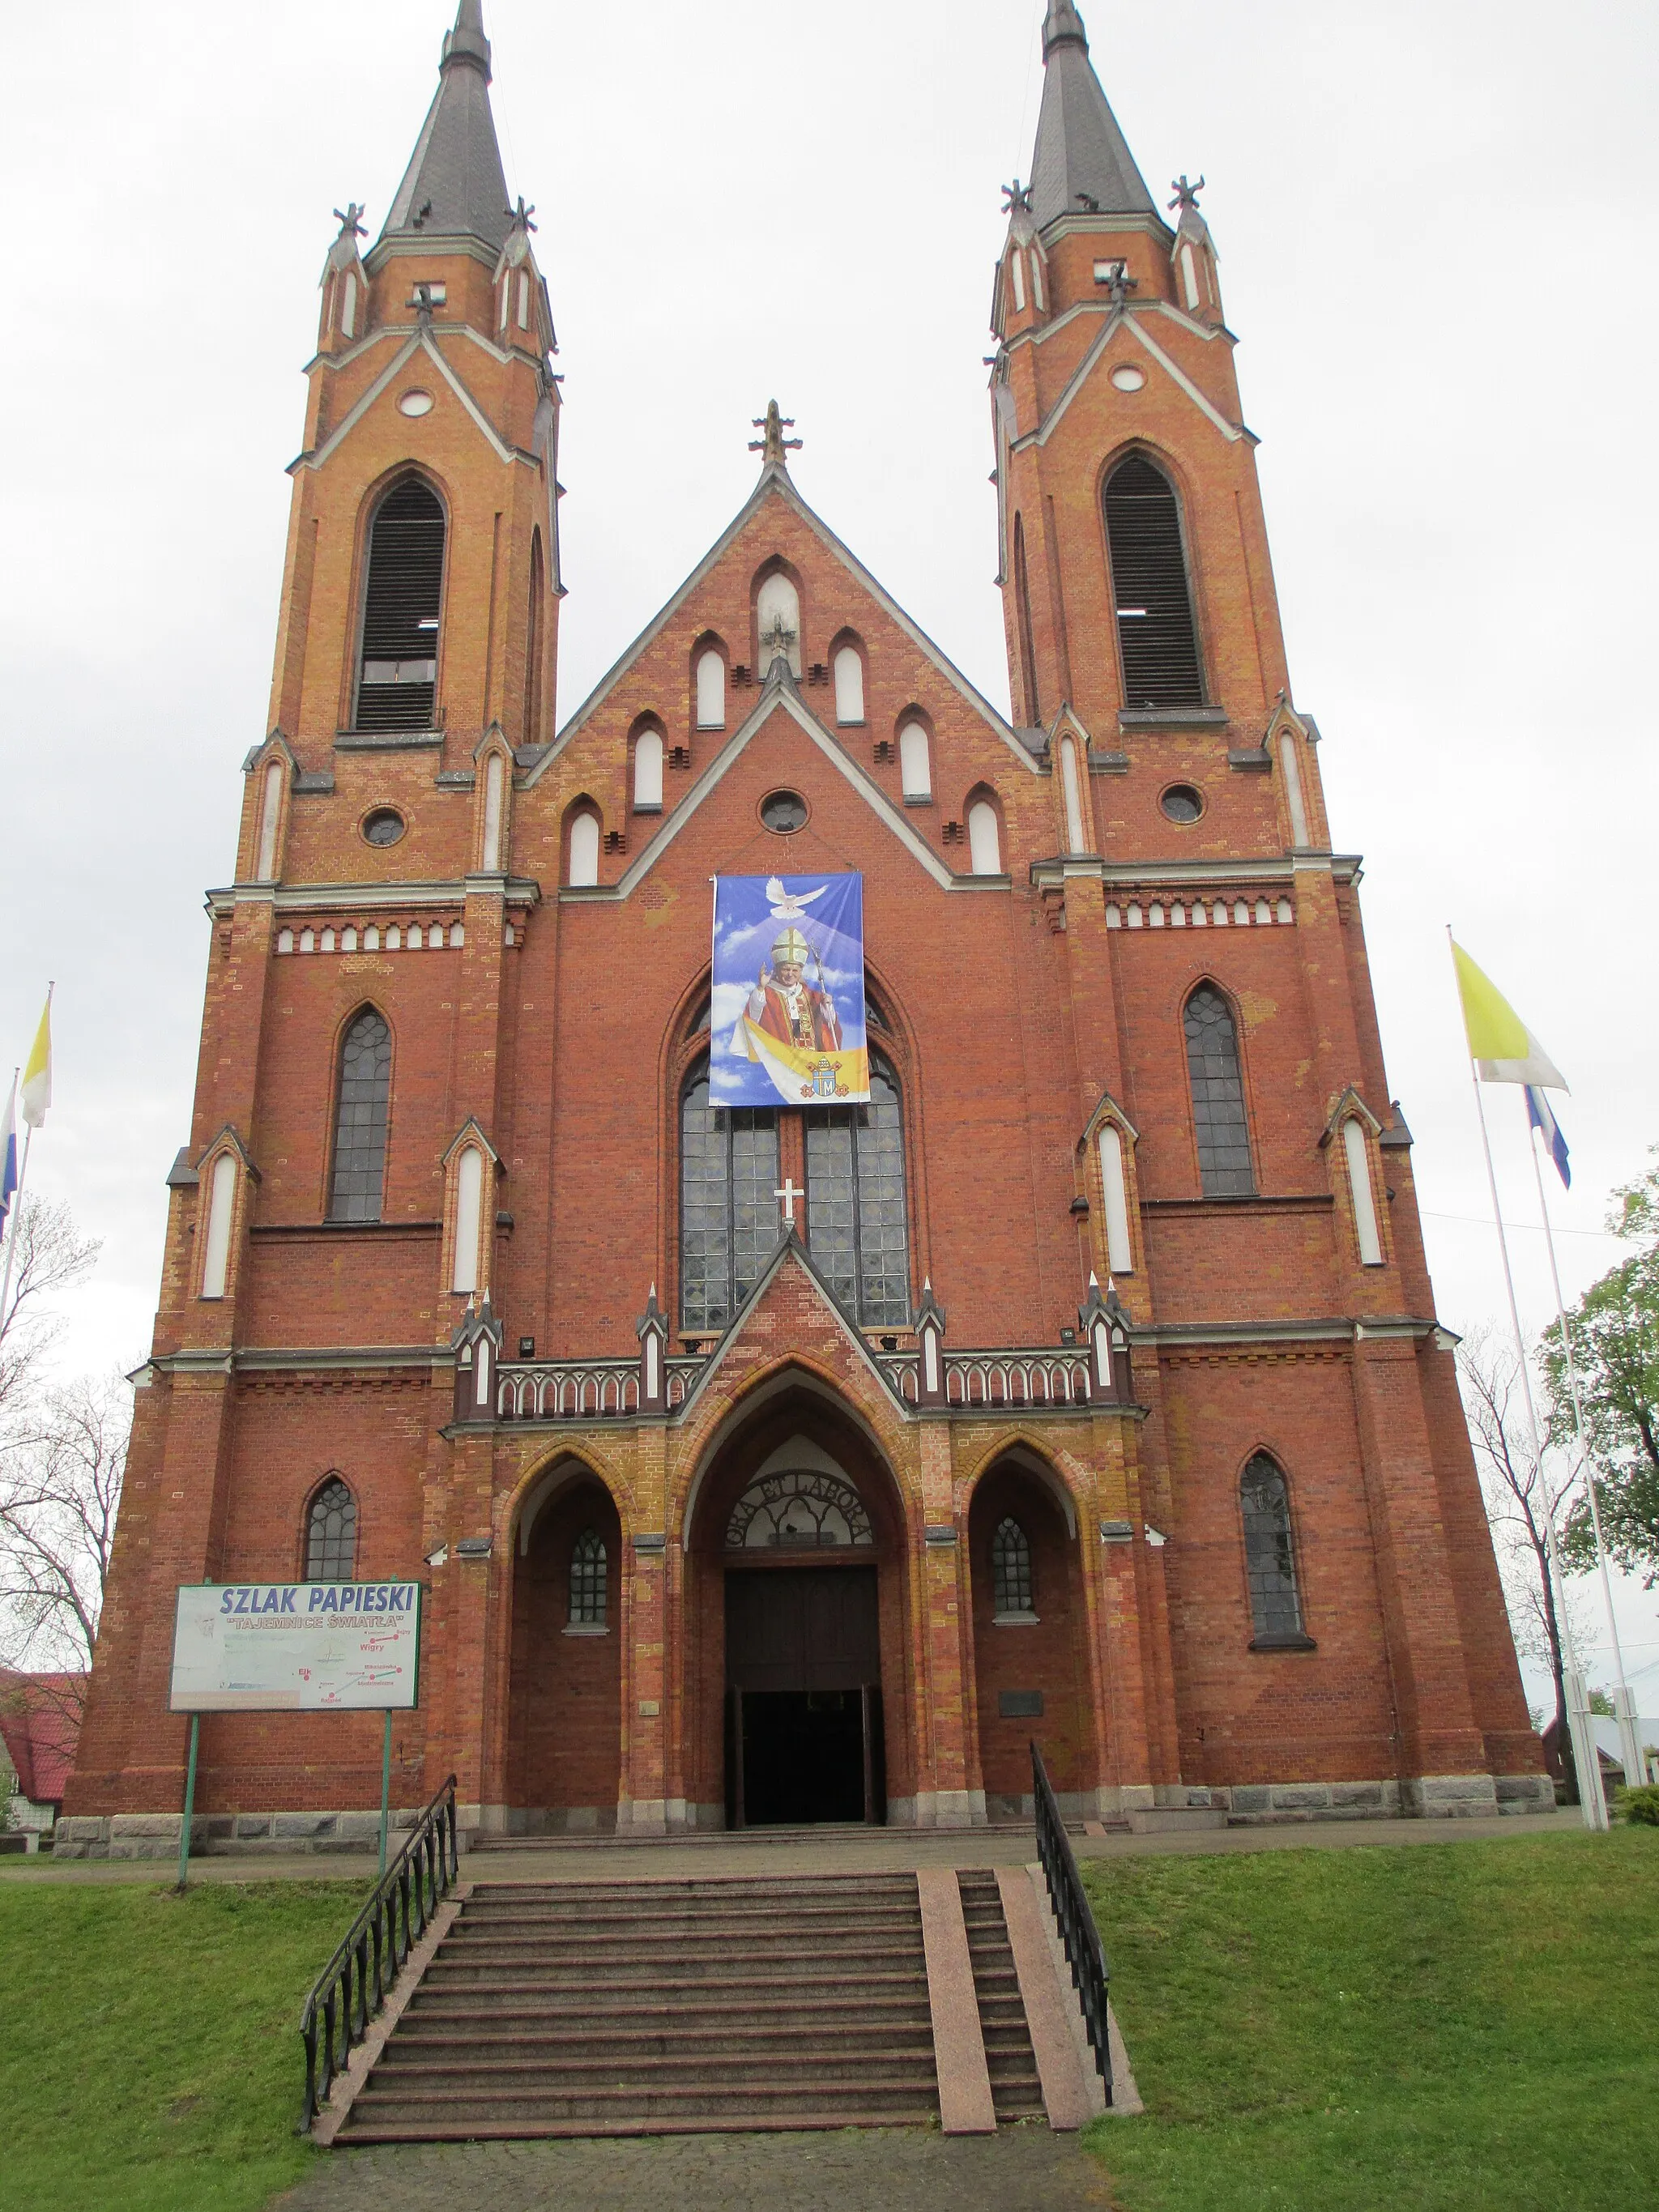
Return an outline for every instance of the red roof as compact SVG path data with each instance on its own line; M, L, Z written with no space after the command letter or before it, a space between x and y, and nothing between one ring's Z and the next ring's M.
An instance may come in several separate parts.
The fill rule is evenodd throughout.
M88 1677L79 1674L21 1674L0 1670L0 1733L16 1774L19 1794L35 1804L59 1804L75 1759Z

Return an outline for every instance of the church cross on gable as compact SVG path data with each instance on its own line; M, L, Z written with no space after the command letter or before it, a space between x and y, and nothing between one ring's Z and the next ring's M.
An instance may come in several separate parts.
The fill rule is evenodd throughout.
M188 1724L170 1709L167 1658L179 1583L421 1579L423 1689L395 1740L411 1802L451 1772L469 1833L648 1832L835 1820L943 1828L1030 1817L1035 1741L1067 1815L1097 1820L1199 1805L1246 1820L1361 1803L1401 1816L1552 1802L1525 1708L1421 1240L1407 1121L1393 1100L1364 959L1358 864L1328 819L1316 726L1296 696L1209 217L1226 195L1181 171L1161 207L1111 110L1079 9L1047 0L1042 102L1025 179L1005 189L988 392L994 541L1012 707L985 698L800 494L779 403L756 421L754 491L592 694L558 720L560 562L562 386L543 229L501 159L480 0L464 0L437 48L435 91L374 240L354 199L319 240L325 254L265 722L245 746L240 826L211 908L198 1090L169 1174L166 1261L106 1613L58 1850L108 1853L118 1818L181 1802ZM204 1810L362 1813L381 1744L368 1717L291 1711L203 1723Z

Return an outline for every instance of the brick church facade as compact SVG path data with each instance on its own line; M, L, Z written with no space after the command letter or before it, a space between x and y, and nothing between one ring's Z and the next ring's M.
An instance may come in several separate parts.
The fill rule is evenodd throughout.
M181 1804L187 1722L167 1710L174 1591L182 1583L416 1577L426 1586L421 1703L393 1728L393 1803L418 1805L453 1771L468 1827L521 1833L864 1819L964 1826L1030 1808L1031 1738L1073 1812L1102 1819L1149 1808L1449 1814L1547 1805L1444 1334L1433 1317L1405 1122L1389 1095L1361 928L1358 859L1332 845L1312 720L1293 705L1256 474L1206 222L1183 177L1164 217L1112 118L1070 0L1049 0L1032 181L1013 189L994 290L991 416L1012 719L981 696L799 496L777 409L759 426L755 491L692 574L562 727L554 717L561 582L553 321L527 210L510 204L489 111L490 52L477 0L463 0L410 167L372 247L351 209L327 258L277 623L269 737L248 755L234 880L216 891L193 1125L173 1170L161 1297L65 1830L70 1850L143 1850ZM711 877L862 872L872 1076L870 1106L726 1109L709 1103ZM206 1717L197 1803L216 1840L343 1834L380 1799L380 1720L372 1714Z

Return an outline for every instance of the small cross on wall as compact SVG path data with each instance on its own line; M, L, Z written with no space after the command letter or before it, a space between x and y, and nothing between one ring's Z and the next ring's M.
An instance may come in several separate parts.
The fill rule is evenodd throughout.
M795 1186L792 1177L787 1177L784 1186L774 1190L773 1195L782 1204L786 1222L793 1227L795 1220L794 1209L795 1202L806 1195L804 1188Z

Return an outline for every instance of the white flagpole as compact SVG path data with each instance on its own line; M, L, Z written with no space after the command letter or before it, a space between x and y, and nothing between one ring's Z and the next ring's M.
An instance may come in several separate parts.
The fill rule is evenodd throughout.
M1646 1768L1634 1704L1626 1685L1594 1475L1585 1437L1581 1399L1554 1249L1552 1225L1536 1137L1528 1116L1528 1137L1557 1309L1558 1323L1574 1420L1575 1436L1589 1503L1615 1675L1614 1702L1620 1741L1621 1759L1628 1780L1634 1776L1633 1787L1646 1781Z
M1609 1823L1588 1707L1588 1693L1572 1638L1566 1588L1559 1558L1553 1514L1549 1509L1541 1448L1524 1337L1522 1332L1478 1070L1471 1053L1469 1065L1499 1246L1511 1325L1517 1353L1545 1534L1547 1560L1560 1596L1559 1620L1570 1737L1584 1825L1594 1832L1607 1832ZM1449 946L1453 942L1448 924Z
M7 1240L3 1276L0 1278L0 1331L3 1330L8 1312L8 1303L14 1269L16 1244L20 1228L30 1146L33 1132L33 1125L26 1125L26 1133L17 1184L12 1198L12 1215L9 1235Z

